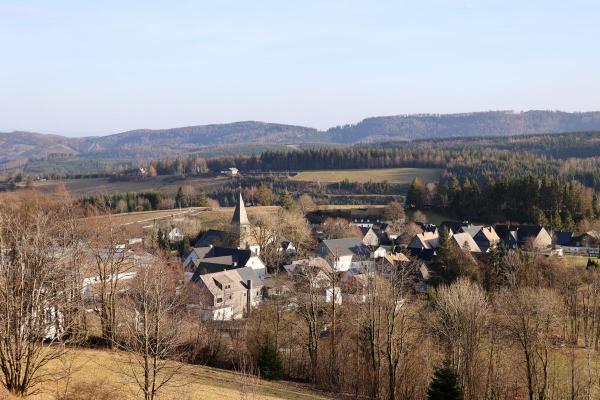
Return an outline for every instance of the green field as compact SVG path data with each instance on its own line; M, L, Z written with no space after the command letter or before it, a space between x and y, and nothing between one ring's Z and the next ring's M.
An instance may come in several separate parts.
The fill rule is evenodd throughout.
M418 176L425 182L438 181L442 171L439 169L423 168L390 168L388 169L362 169L340 170L330 170L304 171L292 177L291 180L304 181L311 181L325 183L339 182L345 180L363 183L371 181L376 182L381 182L385 181L398 184L410 184L414 178Z

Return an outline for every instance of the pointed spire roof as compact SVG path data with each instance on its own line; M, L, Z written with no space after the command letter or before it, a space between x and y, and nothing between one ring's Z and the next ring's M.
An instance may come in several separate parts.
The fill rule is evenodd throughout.
M249 225L249 221L247 215L245 206L243 198L241 192L239 194L239 199L234 212L232 220L232 224L245 225Z

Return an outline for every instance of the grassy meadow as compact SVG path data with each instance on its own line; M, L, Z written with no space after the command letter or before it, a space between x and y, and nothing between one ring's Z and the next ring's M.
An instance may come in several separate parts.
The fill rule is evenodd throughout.
M386 181L390 183L403 184L410 184L415 177L419 176L424 182L437 181L441 174L441 169L425 168L390 168L386 169L366 169L334 170L302 171L289 179L300 181L306 181L326 183L340 182L347 179L347 181L364 183L369 181L378 182Z
M72 394L68 399L135 399L140 398L140 391L129 375L129 356L122 352L105 350L73 349L61 361L55 360L45 367L43 373L53 378L39 385L39 393L28 397L35 400L46 400L59 398L66 393ZM283 399L306 400L316 400L328 398L299 385L288 382L273 382L265 381L249 375L202 366L171 362L168 366L181 368L171 386L166 388L159 397L165 400L201 400L240 399L245 392L251 398L268 400ZM5 393L0 393L1 398L13 399ZM70 378L66 378L69 372Z

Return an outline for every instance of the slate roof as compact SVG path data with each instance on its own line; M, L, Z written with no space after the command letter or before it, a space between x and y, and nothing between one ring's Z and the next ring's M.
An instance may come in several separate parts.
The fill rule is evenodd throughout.
M459 247L464 250L467 245L470 252L481 252L479 247L473 239L469 233L463 232L454 234L451 238L451 240L454 240Z
M351 255L355 255L366 256L370 255L370 251L368 247L363 244L362 238L356 237L347 238L335 239L324 240L322 243L326 246L330 253L338 257L342 256Z
M246 267L236 269L205 274L201 274L197 271L192 278L193 283L201 281L211 293L218 294L222 292L222 287L227 284L230 284L232 290L244 290L248 289L247 284L248 279L252 282L253 289L260 289L263 285L256 272L250 267Z
M211 245L214 245L225 237L227 233L225 231L210 229L203 235L197 240L194 246L197 247L207 247Z
M408 248L409 254L413 257L415 257L425 262L430 262L432 261L435 254L435 250L433 249L424 249Z
M558 231L554 233L555 240L555 244L559 245L563 245L565 246L569 244L572 240L574 236L572 232L562 231Z

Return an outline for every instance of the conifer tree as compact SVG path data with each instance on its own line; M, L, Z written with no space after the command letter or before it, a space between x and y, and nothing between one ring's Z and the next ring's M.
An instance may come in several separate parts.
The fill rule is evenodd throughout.
M177 208L181 208L182 207L183 199L183 192L182 187L179 187L175 198L175 205Z
M270 380L277 380L281 378L283 374L283 367L276 348L270 339L267 339L261 347L257 364L262 378Z
M427 398L429 400L463 400L463 394L458 382L456 374L447 362L445 363L435 371L433 378L428 389Z

